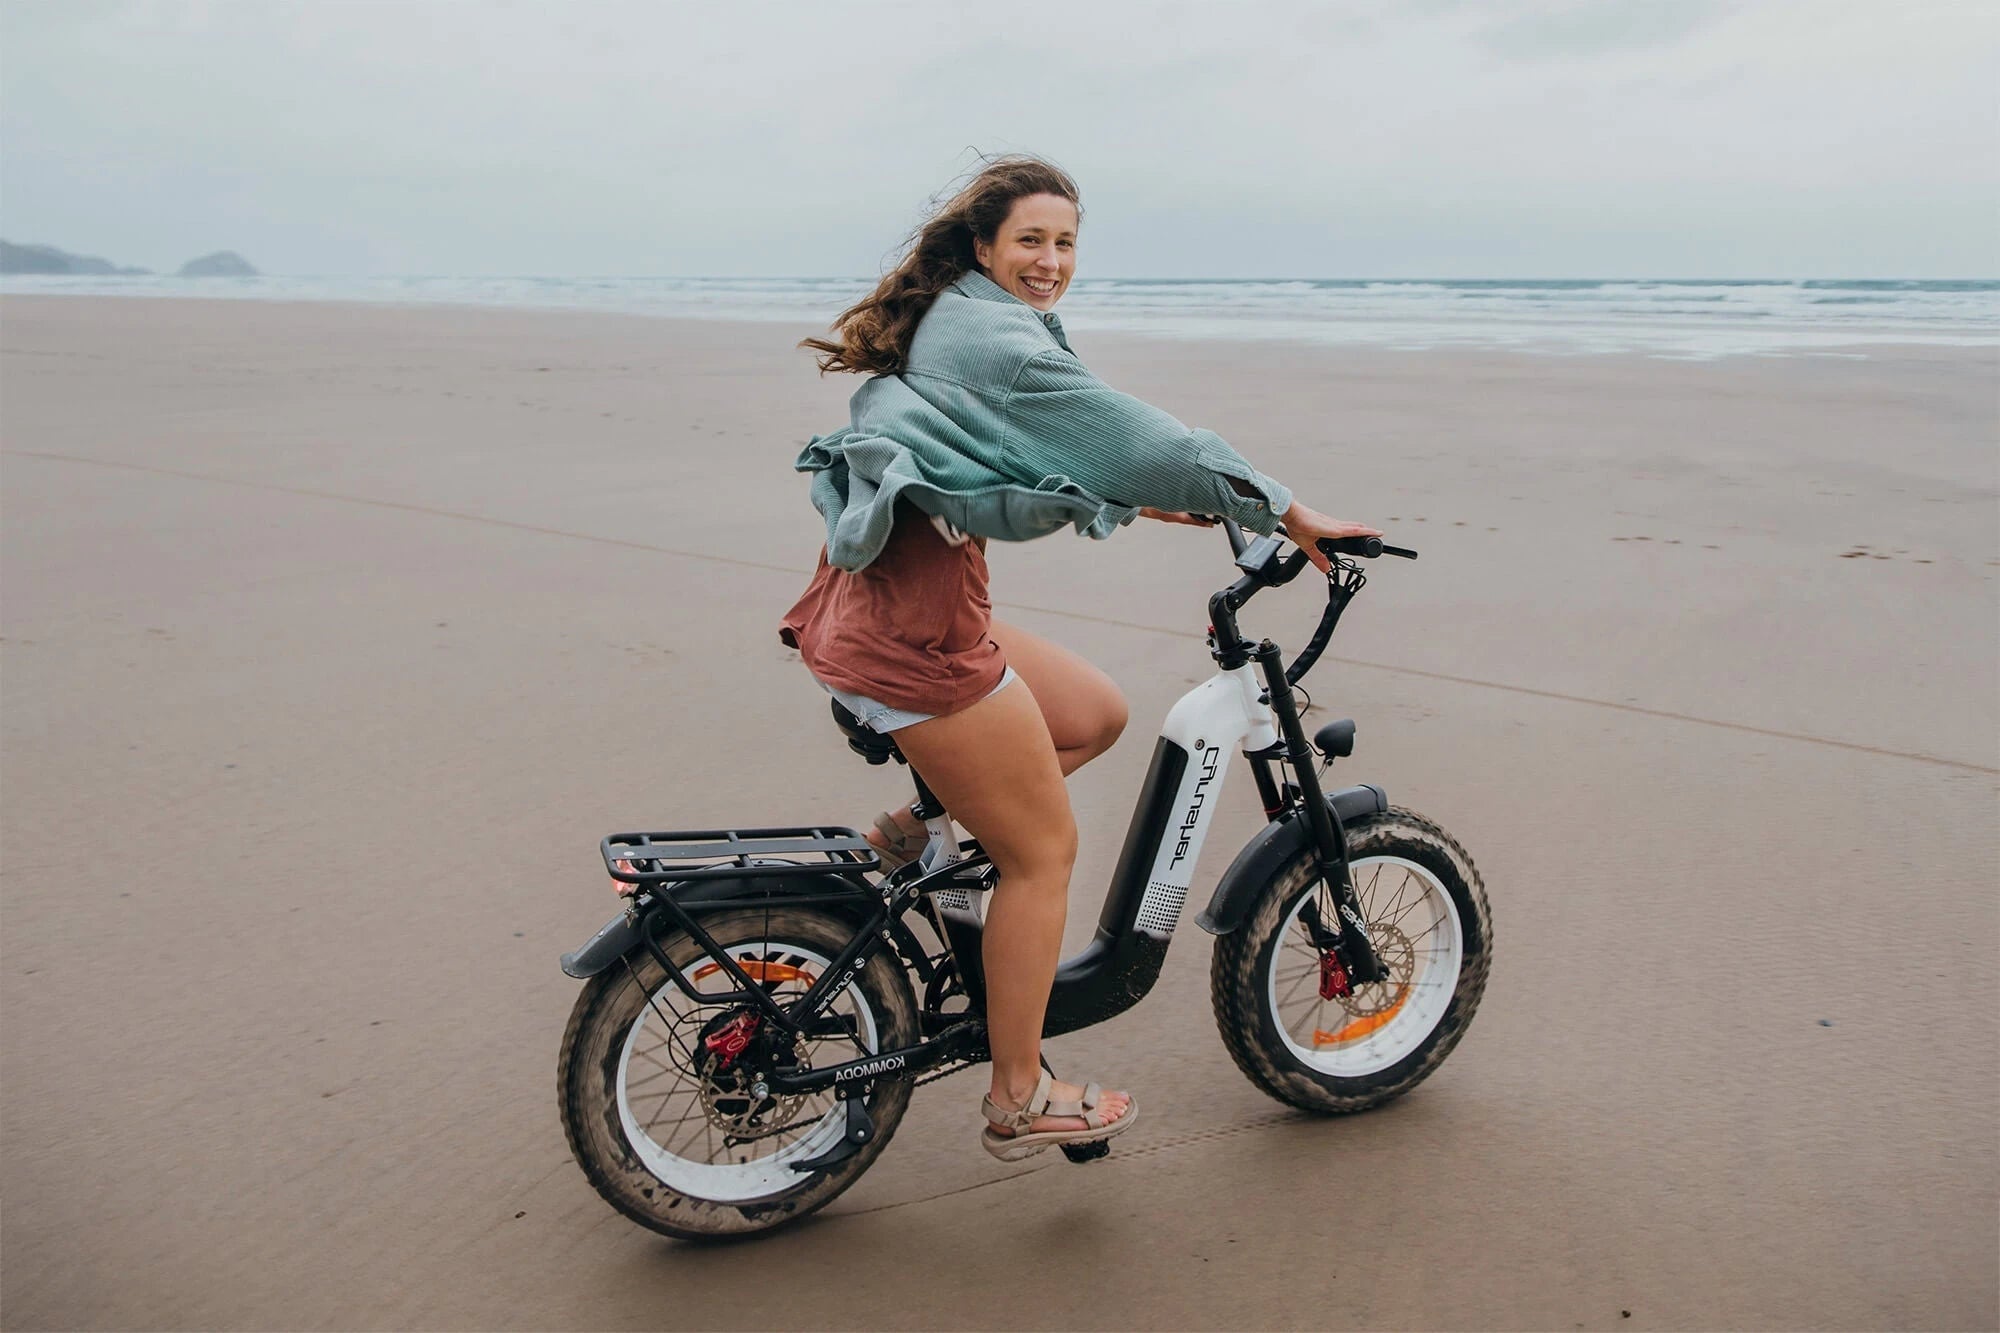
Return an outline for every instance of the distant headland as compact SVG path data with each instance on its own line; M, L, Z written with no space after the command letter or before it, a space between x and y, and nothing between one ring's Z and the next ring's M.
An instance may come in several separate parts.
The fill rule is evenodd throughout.
M0 239L0 274L150 276L152 271L144 268L119 266L104 258L72 254L53 246L37 244L17 244ZM258 276L258 270L234 251L218 251L189 261L178 270L178 276L191 277L234 276Z

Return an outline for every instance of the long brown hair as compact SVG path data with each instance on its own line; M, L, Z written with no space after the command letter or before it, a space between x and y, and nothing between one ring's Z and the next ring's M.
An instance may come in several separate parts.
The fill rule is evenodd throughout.
M879 375L902 371L917 324L946 287L977 266L974 239L991 245L1018 198L1047 193L1067 199L1081 211L1078 188L1070 176L1053 164L1028 155L1008 155L988 159L976 175L913 233L903 260L868 296L841 314L831 325L836 340L807 338L798 345L821 353L817 360L821 372L842 371Z

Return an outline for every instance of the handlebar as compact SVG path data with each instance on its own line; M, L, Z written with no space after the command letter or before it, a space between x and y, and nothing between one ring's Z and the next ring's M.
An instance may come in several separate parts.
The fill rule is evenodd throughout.
M1349 537L1336 539L1322 538L1316 544L1321 552L1327 555L1348 555L1370 558L1388 555L1415 560L1419 557L1416 550L1385 544L1380 537ZM1234 555L1240 558L1250 544L1238 523L1231 518L1223 517L1220 522ZM1277 531L1285 532L1281 525Z
M1317 539L1316 548L1334 563L1328 577L1328 601L1313 635L1285 672L1288 684L1295 684L1315 665L1327 645L1346 605L1365 583L1367 578L1349 557L1371 559L1386 555L1415 560L1417 551L1387 544L1378 536ZM1211 613L1219 633L1225 626L1230 637L1237 638L1233 612L1264 587L1282 586L1298 575L1309 561L1302 547L1277 560L1277 537L1261 537L1251 542L1236 522L1224 516L1220 521L1244 577L1211 601Z

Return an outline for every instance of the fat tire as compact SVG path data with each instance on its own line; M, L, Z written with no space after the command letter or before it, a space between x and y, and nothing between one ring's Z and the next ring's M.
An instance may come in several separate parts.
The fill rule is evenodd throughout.
M616 1107L615 1072L624 1038L646 997L668 981L658 963L643 951L631 957L632 972L623 962L591 979L577 998L564 1032L558 1062L558 1088L561 1117L572 1154L592 1186L613 1208L641 1226L676 1239L696 1241L748 1237L796 1222L830 1202L856 1181L885 1149L906 1111L914 1084L909 1078L875 1080L866 1103L877 1134L853 1157L827 1170L801 1175L797 1186L755 1200L721 1201L697 1198L666 1184L646 1168L625 1138ZM808 908L724 912L704 919L702 925L726 949L751 938L804 944L831 960L853 939L853 925ZM877 1020L877 1049L896 1049L918 1041L916 998L892 951L882 950L853 979ZM687 934L676 931L662 938L662 949L683 969L702 955Z
M1461 1039L1483 996L1491 961L1492 928L1485 888L1468 853L1438 825L1408 809L1395 807L1344 824L1353 858L1388 855L1414 862L1434 874L1454 900L1464 938L1459 982L1445 1013L1417 1049L1392 1066L1368 1075L1341 1078L1306 1066L1284 1043L1263 976L1278 945L1279 930L1295 897L1318 873L1317 849L1309 843L1278 869L1259 894L1243 926L1217 940L1211 963L1212 1003L1220 1035L1233 1060L1254 1085L1281 1102L1317 1114L1351 1114L1376 1108L1408 1092L1432 1073Z

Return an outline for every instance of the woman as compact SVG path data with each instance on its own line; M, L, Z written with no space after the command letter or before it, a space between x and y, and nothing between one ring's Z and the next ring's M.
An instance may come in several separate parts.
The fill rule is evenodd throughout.
M810 443L796 467L813 475L812 498L827 522L828 542L812 582L780 629L822 685L874 730L893 733L903 754L986 852L999 873L983 932L987 1027L993 1062L982 1143L1005 1161L1060 1143L1108 1138L1130 1127L1138 1112L1128 1094L1051 1080L1040 1068L1040 1037L1059 954L1077 835L1063 777L1111 747L1127 722L1124 698L1103 672L1063 648L991 617L984 540L1028 540L1067 525L1100 540L1138 514L1175 523L1224 514L1263 534L1281 522L1323 567L1313 539L1375 533L1312 511L1217 438L1100 383L1072 353L1053 310L1073 277L1080 212L1076 184L1060 169L1031 157L994 159L918 230L903 263L833 325L833 340L807 339L823 370L873 375L853 396L851 425ZM907 809L879 818L873 841L887 864L901 864L922 848L922 828Z

